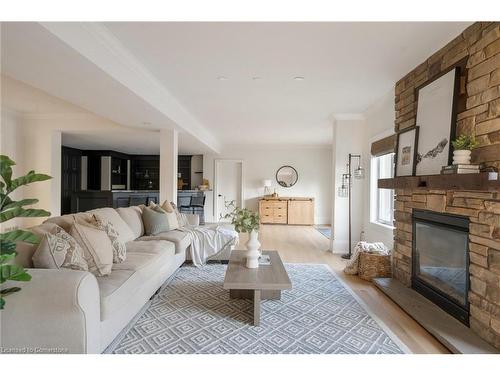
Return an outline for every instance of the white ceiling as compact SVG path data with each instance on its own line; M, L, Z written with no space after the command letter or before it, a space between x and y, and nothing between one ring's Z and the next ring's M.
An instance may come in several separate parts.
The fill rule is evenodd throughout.
M222 144L327 144L331 142L331 118L335 114L361 113L371 104L391 89L396 81L471 24L466 22L378 23L171 23L167 22L147 23L120 22L99 24L100 31L105 30L118 48L128 51L188 112ZM73 49L38 24L10 24L2 29L2 69L5 73L120 123L137 126L146 121L156 126L170 122L165 114L120 83ZM297 76L305 77L302 81L293 80ZM217 80L222 75L228 80Z

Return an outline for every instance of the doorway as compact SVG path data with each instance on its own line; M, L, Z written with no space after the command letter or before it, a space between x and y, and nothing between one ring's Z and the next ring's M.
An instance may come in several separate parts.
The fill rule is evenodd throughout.
M214 214L216 220L224 221L228 221L228 219L222 219L227 212L232 210L226 207L229 202L234 201L235 208L236 207L244 208L243 185L243 160L216 159L215 162L214 174L215 182L215 187Z

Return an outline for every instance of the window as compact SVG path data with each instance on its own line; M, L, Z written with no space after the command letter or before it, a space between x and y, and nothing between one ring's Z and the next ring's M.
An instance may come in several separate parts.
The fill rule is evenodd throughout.
M388 154L372 158L371 163L371 221L380 224L392 227L393 225L394 211L394 190L390 189L379 189L377 185L378 179L385 178L392 178L394 174L394 153Z

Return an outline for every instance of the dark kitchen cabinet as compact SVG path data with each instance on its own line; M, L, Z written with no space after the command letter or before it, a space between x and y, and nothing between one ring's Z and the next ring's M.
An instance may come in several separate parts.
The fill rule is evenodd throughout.
M81 189L81 161L82 151L77 149L63 146L61 151L62 155L61 162L61 214L67 214L71 212L71 198L73 193Z

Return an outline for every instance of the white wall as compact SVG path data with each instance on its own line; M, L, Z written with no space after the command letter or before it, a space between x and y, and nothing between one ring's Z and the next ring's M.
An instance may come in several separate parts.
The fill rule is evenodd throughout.
M19 121L18 117L16 113L2 108L0 126L0 154L9 156L17 164L13 167L14 177L17 177L19 171L23 171L23 154L17 145L21 142L21 133L18 125ZM6 230L14 226L19 226L23 223L22 219L17 218L5 223L1 224L0 232ZM9 196L16 201L22 198L22 191L16 190Z
M348 233L349 228L348 215L348 198L340 198L337 194L337 190L341 185L343 173L347 173L348 153L356 154L360 154L363 161L367 158L367 154L363 147L363 143L365 127L365 120L360 116L353 116L353 119L337 119L334 132L333 147L335 151L335 185L332 194L334 197L334 213L333 228L332 251L335 253L347 253L349 248ZM363 203L364 195L364 180L353 180L352 185L352 203L351 224L352 242L353 246L359 241L362 228ZM353 159L352 164L352 172L357 166L357 159Z
M370 191L370 153L371 143L394 133L395 110L394 109L394 89L392 89L365 111L364 115L366 123L363 140L363 147L364 153L367 157L364 159L366 171L366 178L364 182L363 220L362 225L367 242L382 242L391 249L393 242L393 232L390 228L370 222L370 206L371 202Z
M253 210L258 210L258 201L263 195L263 189L262 180L267 179L273 180L272 192L275 188L279 196L315 197L315 224L329 224L331 220L332 163L332 152L330 147L295 147L273 146L246 146L244 147L225 147L222 154L205 154L203 162L204 178L209 179L212 188L214 184L214 159L242 159L244 163L244 194L245 206ZM284 188L278 185L275 178L276 171L283 165L291 165L297 170L299 177L297 184L290 188ZM209 196L206 202L206 221L218 221L214 218L213 205L213 192L208 192Z

